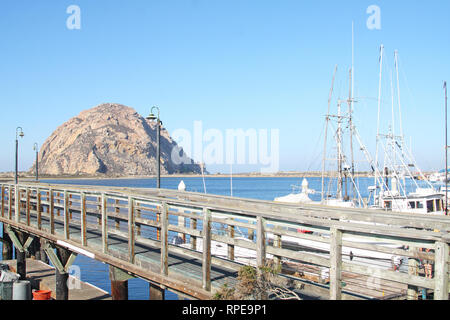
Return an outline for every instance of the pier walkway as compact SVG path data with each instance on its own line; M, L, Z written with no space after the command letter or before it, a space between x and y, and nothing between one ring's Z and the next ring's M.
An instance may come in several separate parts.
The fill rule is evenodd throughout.
M138 277L147 280L153 289L160 290L168 289L186 297L197 299L211 299L225 283L230 287L236 286L238 270L244 265L265 266L270 262L282 271L277 275L293 292L329 299L419 299L424 289L434 299L447 300L449 296L449 272L450 217L388 212L365 209L353 209L314 205L297 205L160 189L125 188L35 183L1 184L1 208L0 221L4 226L4 232L22 252L26 252L34 239L38 239L50 259L60 272L64 274L78 253L111 265L111 281L125 281L130 277ZM392 268L395 257L402 257L403 264L397 272ZM68 255L64 258L57 250L65 250ZM426 273L429 265L432 269L431 274Z

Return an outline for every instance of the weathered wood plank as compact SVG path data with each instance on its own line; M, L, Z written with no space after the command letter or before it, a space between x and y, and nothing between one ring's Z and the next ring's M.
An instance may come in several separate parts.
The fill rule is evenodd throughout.
M257 241L256 246L257 266L259 267L263 267L265 266L266 258L266 242L265 223L266 223L265 219L259 216L257 218Z
M42 219L41 202L41 193L39 188L37 188L36 191L36 202L37 220L37 226L39 230L42 230Z
M448 265L449 259L449 244L441 242L437 242L435 250L435 277L434 300L448 300L449 296L449 275L448 273L449 269Z
M128 247L129 261L130 263L134 263L135 253L135 233L134 212L134 199L130 196L128 199Z
M161 229L160 233L161 247L161 257L160 255L161 273L164 275L168 275L168 226L169 222L168 217L168 209L167 204L163 202L161 206L160 221Z
M81 194L81 214L80 218L81 228L81 240L82 246L86 246L88 245L87 241L86 226L86 195L83 191Z
M342 296L342 241L342 231L336 228L331 228L330 251L330 300L341 300Z
M211 290L211 213L208 208L204 208L203 213L203 242L202 240L203 245L202 274L202 286L204 290L209 291Z

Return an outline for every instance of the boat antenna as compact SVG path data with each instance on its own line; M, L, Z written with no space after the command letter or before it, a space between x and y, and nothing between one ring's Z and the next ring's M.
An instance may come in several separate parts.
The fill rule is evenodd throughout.
M321 200L324 200L324 179L325 165L327 141L327 134L328 124L330 117L330 105L332 97L333 90L336 72L337 72L337 64L336 64L334 69L331 86L329 94L328 103L328 108L326 116L325 134L324 137L324 148L322 164L322 185L321 196Z

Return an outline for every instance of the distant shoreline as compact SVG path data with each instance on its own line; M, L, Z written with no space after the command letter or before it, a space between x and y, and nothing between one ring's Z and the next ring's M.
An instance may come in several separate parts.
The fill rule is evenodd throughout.
M221 173L209 174L204 175L205 178L230 178L231 176L234 178L292 178L315 177L322 177L322 172L279 172L274 174L250 173L222 174ZM151 179L156 178L156 175L109 176L105 175L95 175L97 176L89 175L43 175L39 176L39 180L99 180L112 179L116 180L125 179ZM166 174L161 176L161 178L179 178L202 177L202 174ZM24 180L34 180L35 176L23 172L19 174L19 179ZM5 173L0 173L0 180L7 180L14 179L14 175L10 172ZM371 177L372 174L365 172L359 172L354 174L357 177ZM324 175L326 177L332 176L329 172Z

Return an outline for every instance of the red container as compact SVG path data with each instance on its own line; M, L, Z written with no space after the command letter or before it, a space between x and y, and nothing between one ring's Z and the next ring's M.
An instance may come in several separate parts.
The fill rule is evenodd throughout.
M50 300L51 298L51 292L53 291L47 290L37 290L33 291L33 300Z

